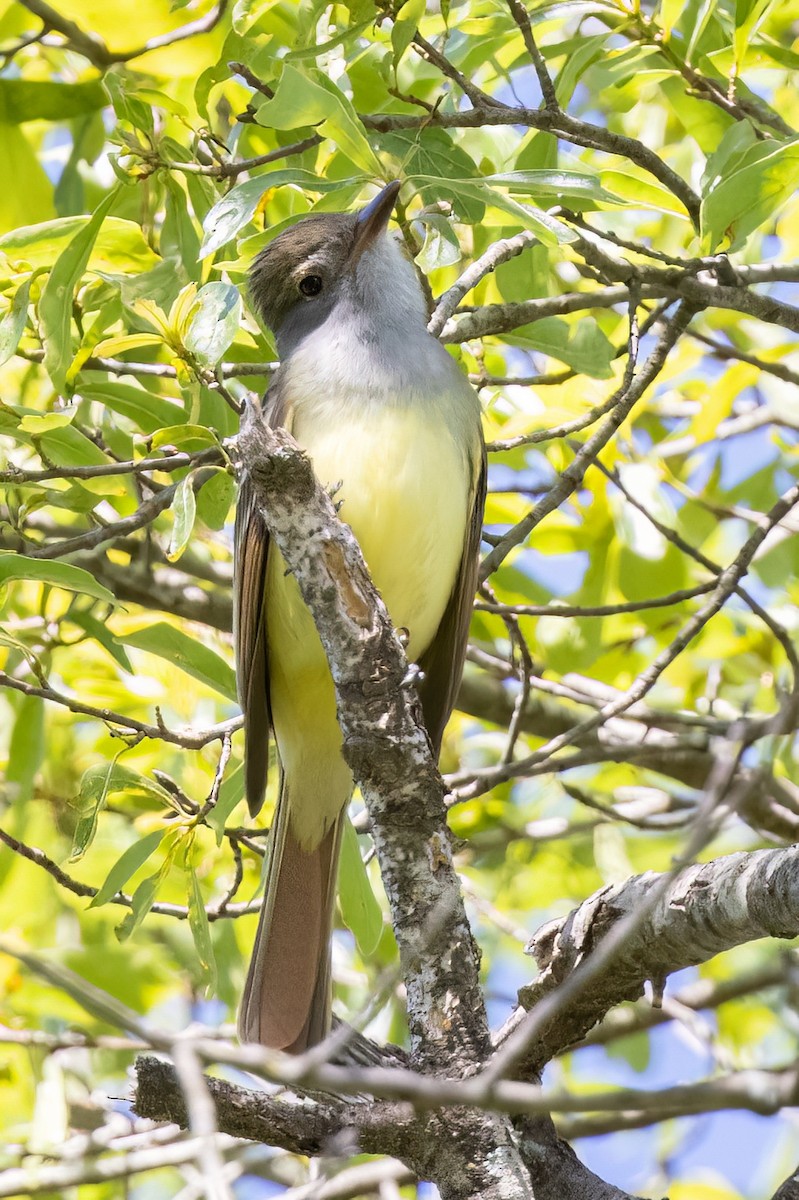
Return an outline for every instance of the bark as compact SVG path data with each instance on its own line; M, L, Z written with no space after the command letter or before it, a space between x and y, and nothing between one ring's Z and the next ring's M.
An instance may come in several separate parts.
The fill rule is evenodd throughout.
M206 1081L215 1103L217 1128L223 1133L265 1143L308 1156L349 1154L359 1152L389 1155L405 1163L417 1179L437 1178L442 1194L500 1198L517 1194L513 1177L497 1172L493 1182L475 1189L470 1178L471 1131L466 1110L442 1109L415 1113L407 1102L347 1102L328 1094L298 1101L244 1088L210 1077ZM627 1193L607 1184L585 1168L568 1145L558 1138L549 1116L521 1117L515 1123L520 1152L531 1174L534 1200L631 1200ZM134 1109L140 1117L173 1122L185 1128L188 1120L183 1086L172 1064L144 1055L137 1060L137 1079ZM484 1121L486 1113L471 1109L476 1120Z
M670 973L707 960L739 944L765 937L792 938L799 935L799 848L734 854L685 869L670 882L649 912L644 911L655 890L664 887L665 878L651 871L595 893L567 916L542 927L527 946L541 968L540 977L519 992L520 1006L497 1037L500 1043L520 1038L526 1010L531 1011L557 993L558 1003L517 1060L516 1069L520 1075L536 1074L554 1055L579 1042L613 1005L640 997L647 979L660 991ZM603 959L603 941L618 924L637 912L645 913L621 946ZM599 971L593 974L589 987L574 988L574 972L592 956L599 956Z
M236 446L266 523L313 614L329 660L336 690L344 754L365 799L399 949L406 989L413 1064L422 1071L459 1073L483 1063L491 1047L479 975L479 956L464 909L446 818L445 790L420 718L420 706L404 654L383 604L369 576L353 533L336 518L333 503L314 478L310 463L285 431L269 429L253 410L245 420ZM507 1116L470 1112L439 1118L436 1135L430 1138L430 1172L445 1199L526 1200L535 1196Z
M308 1099L291 1103L268 1093L240 1087L206 1075L206 1082L215 1103L218 1128L229 1135L275 1146L297 1154L316 1156L340 1152L344 1140L364 1153L389 1154L406 1159L410 1158L414 1139L419 1137L419 1126L409 1106L401 1104L359 1104L328 1097L324 1101ZM187 1129L188 1117L184 1091L175 1068L170 1063L143 1054L136 1061L137 1078L134 1108L138 1116L174 1123Z
M536 1200L601 1200L636 1200L629 1194L606 1182L585 1167L568 1144L558 1137L553 1123L549 1117L522 1117L515 1122L521 1141L521 1150L533 1178Z

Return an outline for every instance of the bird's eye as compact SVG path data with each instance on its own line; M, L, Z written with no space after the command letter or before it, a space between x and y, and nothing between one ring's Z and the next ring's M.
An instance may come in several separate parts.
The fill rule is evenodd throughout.
M317 295L321 292L323 285L322 277L312 274L306 276L301 279L298 286L301 293L307 297L312 297Z

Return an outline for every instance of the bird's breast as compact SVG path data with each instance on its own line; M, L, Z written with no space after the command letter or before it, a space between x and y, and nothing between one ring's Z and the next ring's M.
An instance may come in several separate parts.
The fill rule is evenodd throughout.
M320 407L298 406L291 423L293 434L311 457L316 475L325 487L340 485L335 495L341 519L349 524L358 539L371 574L387 606L394 624L410 630L409 657L418 658L432 641L453 588L463 550L471 487L471 469L465 448L459 445L433 400L428 404L373 404L366 407L345 404Z

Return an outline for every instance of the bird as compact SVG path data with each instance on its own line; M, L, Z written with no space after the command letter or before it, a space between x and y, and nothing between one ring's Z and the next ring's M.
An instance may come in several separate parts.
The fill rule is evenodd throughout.
M310 458L318 480L334 492L340 518L351 527L395 627L407 632L406 653L419 666L419 691L424 722L436 757L461 678L477 576L486 485L486 460L479 397L453 358L427 329L428 307L415 267L388 226L401 185L395 179L357 212L309 214L275 237L257 257L250 271L249 292L255 311L274 334L281 362L263 401L263 420L289 431ZM245 471L239 490L234 535L234 633L237 680L245 733L245 794L251 814L259 812L265 796L270 730L275 740L279 777L263 903L238 1018L239 1040L298 1054L326 1038L331 1024L331 938L342 827L355 784L343 757L333 681L314 620L268 531Z

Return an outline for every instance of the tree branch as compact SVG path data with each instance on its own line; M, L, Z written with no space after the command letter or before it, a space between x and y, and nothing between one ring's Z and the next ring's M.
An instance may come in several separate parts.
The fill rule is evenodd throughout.
M344 753L366 801L397 940L408 999L408 1019L414 1060L425 1069L458 1071L482 1061L488 1050L488 1030L478 971L478 959L452 861L452 848L444 803L444 788L422 725L404 654L351 531L338 520L329 495L316 482L309 462L285 430L271 430L250 410L238 439L238 451L267 525L312 612L329 660L337 697ZM452 1129L455 1145L447 1148L447 1166L437 1179L443 1194L455 1197L533 1197L506 1118L471 1115Z
M648 979L660 986L670 973L705 961L740 944L766 937L793 938L799 934L799 848L734 854L687 868L669 884L650 912L593 977L590 989L582 989L572 1002L559 1002L556 1019L548 1021L529 1048L522 1069L534 1072L562 1050L577 1044L614 1004L639 998ZM591 954L603 955L602 942L619 922L641 909L664 877L648 872L595 893L564 918L543 926L532 938L528 948L540 967L541 975L519 993L521 1006L498 1034L499 1045L507 1041L525 1014L555 992Z
M350 1131L362 1153L393 1153L385 1147L393 1145L395 1156L408 1157L412 1134L420 1135L418 1125L406 1106L390 1102L378 1105L344 1101L329 1095L314 1102L293 1104L264 1092L247 1089L205 1075L205 1080L214 1101L218 1126L229 1135L275 1146L303 1155L316 1156L329 1152L346 1131ZM137 1080L134 1107L139 1116L176 1123L184 1129L189 1125L186 1100L177 1071L170 1063L141 1054L136 1063Z
M497 569L513 548L523 542L546 515L558 507L579 485L588 467L622 424L634 406L661 371L670 352L688 325L693 315L693 310L682 304L667 324L651 354L638 372L634 373L634 362L631 355L628 365L627 377L613 397L614 403L609 417L581 448L572 462L561 475L556 484L526 517L515 525L485 557L481 565L480 578L484 580Z
M117 736L126 736L125 731L129 731L140 738L151 738L178 745L186 749L198 749L216 740L222 740L241 727L241 717L232 718L208 729L195 732L191 730L173 731L162 725L151 725L106 708L102 709L86 704L51 687L32 685L0 671L0 687L6 687L30 696L36 696L60 705L77 714L92 717L108 725Z

